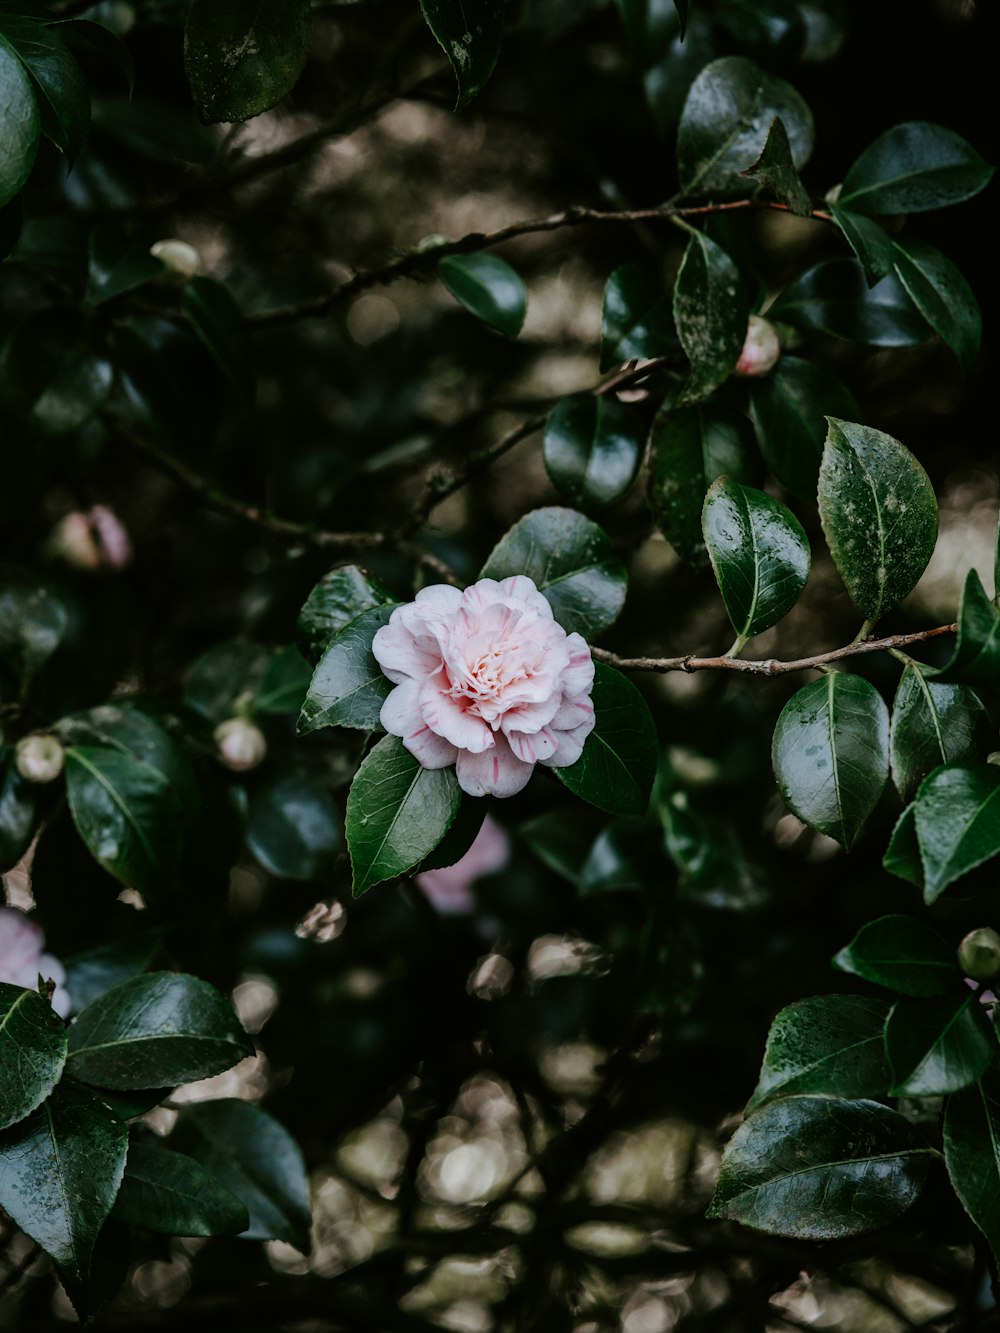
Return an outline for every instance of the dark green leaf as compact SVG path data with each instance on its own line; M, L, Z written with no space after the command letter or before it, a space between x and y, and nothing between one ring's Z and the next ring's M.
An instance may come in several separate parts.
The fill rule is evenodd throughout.
M883 859L883 866L888 872L897 876L922 889L924 884L924 880L915 820L915 804L911 803L901 814L894 828L888 848Z
M826 415L852 420L861 414L852 394L834 372L809 360L785 355L770 374L749 381L751 418L760 450L773 477L796 498L812 504L816 502L817 483L827 429Z
M674 287L673 313L679 339L690 364L690 372L677 400L680 405L694 403L705 397L731 373L741 353L746 335L750 310L738 270L728 254L702 232L691 235Z
M572 504L587 508L603 508L621 498L633 483L640 462L643 426L635 411L617 401L613 395L581 394L562 398L551 411L546 422L543 447L545 466L554 485Z
M36 577L13 566L0 566L0 665L13 674L17 687L22 691L60 645L66 633L69 621L66 607L56 594Z
M915 821L924 875L924 894L926 903L933 903L948 886L1000 852L1000 767L985 763L975 764L951 764L937 769L920 785L915 806Z
M895 1079L890 1095L910 1097L937 1096L960 1090L980 1077L989 1066L996 1052L996 1038L977 995L959 986L957 995L928 998L901 998L894 1004L885 1027L885 1049Z
M140 97L128 102L119 98L95 99L92 106L93 124L103 135L145 160L175 165L179 161L206 165L216 156L220 140L200 124L190 104L180 105L165 101Z
M69 434L85 424L106 401L113 383L113 368L94 327L75 311L53 308L30 315L8 338L0 354L0 403L18 416L29 430L48 437Z
M677 335L674 325L672 295L644 264L628 263L614 270L609 278L604 291L600 351L600 368L603 372L633 360L643 360L665 355L677 347Z
M579 807L574 803L555 808L522 823L518 828L518 834L544 865L561 877L576 885L593 843L592 831L579 821Z
M888 915L865 924L850 943L834 957L833 966L909 996L924 997L941 995L954 989L957 976L955 950L921 919L903 915Z
M869 286L874 285L892 271L896 259L893 241L880 224L868 218L833 205L830 210L833 219L850 245L863 269Z
M753 481L753 447L748 424L742 415L712 406L701 407L674 409L661 408L654 420L650 435L648 499L653 518L664 535L682 558L696 565L704 565L706 558L701 521L706 490L719 476L727 475L735 482Z
M188 670L184 685L184 703L213 723L219 723L231 717L240 709L248 707L256 696L270 664L272 653L263 646L240 638L218 644L199 657Z
M64 959L67 976L66 987L69 993L73 1011L78 1012L111 989L146 969L159 951L163 937L162 929L152 929L130 939L99 946Z
M113 1217L128 1224L168 1235L189 1236L229 1235L245 1231L249 1220L246 1205L202 1164L185 1155L140 1138L130 1143L124 1176L113 1210Z
M0 1131L22 1120L38 1107L51 1092L59 1078L66 1058L67 1042L65 1026L48 1001L36 991L0 982Z
M488 558L478 577L501 580L519 573L530 577L552 606L555 618L568 633L577 632L590 639L615 622L625 600L627 577L625 566L612 555L610 543L602 529L573 510L551 506L533 511L517 522L501 539Z
M96 306L144 286L157 279L164 271L164 264L141 246L130 245L114 229L98 227L91 235L89 245L89 269L87 298L91 306Z
M448 256L439 262L437 268L439 278L450 293L475 316L510 338L517 338L524 321L527 304L527 294L522 280L511 266L494 255L483 253Z
M70 1028L67 1071L84 1082L115 1090L143 1089L198 1080L222 1072L255 1052L228 999L206 982L186 974L161 972L139 975L110 990L84 1009Z
M193 0L187 15L184 38L184 62L195 105L206 122L244 121L272 107L293 89L305 62L311 31L311 0Z
M678 129L677 156L681 185L685 194L730 194L747 189L740 174L759 160L774 118L780 118L788 135L794 167L799 168L809 159L813 143L813 122L808 106L788 83L759 69L752 61L740 56L728 56L708 64L691 85Z
M40 134L40 117L31 79L11 45L0 34L0 117L4 128L0 140L0 206L4 205L18 193L29 178L35 160Z
M945 1104L943 1139L945 1161L951 1182L969 1216L986 1237L996 1258L1000 1258L1000 1075L990 1071L974 1085L950 1097Z
M930 1153L908 1121L891 1109L873 1101L804 1096L778 1099L750 1116L733 1136L724 1152L718 1185L708 1216L724 1217L768 1233L817 1240L830 1240L874 1230L896 1220L914 1201L922 1188Z
M291 770L269 783L256 786L251 793L247 816L247 847L270 874L282 879L303 880L318 880L330 871L340 844L339 815L327 788L318 779L307 772Z
M889 1006L884 1002L856 996L830 995L813 997L788 1006L777 1015L770 1028L758 1085L746 1108L747 1114L775 1098L811 1093L848 1098L881 1097L887 1094L891 1079L884 1053L883 1030Z
M300 712L312 674L309 664L293 644L274 653L253 698L250 711L257 714L278 715Z
M600 833L594 841L579 872L578 886L581 897L612 892L641 890L647 882L648 868L642 857L643 832L648 832L648 827L638 820L617 820Z
M930 679L919 666L911 664L906 667L900 680L893 706L890 730L890 753L893 781L902 799L909 802L924 777L939 765L974 759L984 742L988 715L977 695L967 686L942 684Z
M693 806L684 790L676 790L659 803L665 849L680 873L679 894L702 906L720 910L744 911L761 905L766 899L766 888L758 868L748 861L737 833L729 823L704 814Z
M0 875L14 868L30 845L36 831L38 786L25 780L17 771L13 749L0 749Z
M967 281L951 261L932 246L914 237L904 237L893 242L894 266L896 274L927 323L955 353L967 373L972 368L981 342L982 318L977 301Z
M61 31L70 34L75 41L81 41L113 65L125 79L130 100L134 91L135 77L134 65L128 49L120 38L100 21L93 21L82 18L72 18L61 21L58 25Z
M462 793L461 802L457 815L443 838L418 867L421 872L454 866L469 851L482 829L487 812L485 800Z
M233 1098L199 1103L182 1111L171 1141L207 1168L245 1204L249 1212L249 1227L243 1234L246 1239L281 1239L304 1251L309 1249L310 1217L308 1181L301 1151L283 1126L261 1108Z
M332 570L313 588L299 614L297 622L297 637L300 649L307 660L315 667L332 637L363 611L395 599L381 584L356 565L345 565Z
M774 732L772 755L775 775L784 801L803 822L837 841L846 850L850 848L880 798L888 777L888 712L880 695L870 683L855 674L832 672L800 689L783 708Z
M614 0L637 61L642 68L646 68L664 56L681 23L686 22L686 0L658 0Z
M37 88L41 130L67 158L71 166L85 140L90 120L90 100L87 85L79 66L69 49L52 28L27 18L0 13L0 39L12 48L32 76Z
M952 657L944 667L933 673L935 680L994 687L1000 677L1000 607L987 596L975 569L969 571L966 577L958 620L958 637Z
M932 331L895 274L888 274L870 288L863 269L856 259L828 259L809 269L784 290L768 311L768 319L787 323L796 328L874 346L895 347L915 345L930 340Z
M809 216L812 210L811 198L802 183L795 165L787 131L781 119L776 117L771 123L764 146L757 161L742 171L740 175L758 183L777 200L786 205L793 214L804 217Z
M458 85L458 91L455 111L460 110L480 92L492 73L498 57L504 29L504 0L420 0L422 11L428 26L449 60Z
M596 718L594 729L586 741L581 758L572 766L554 769L555 774L571 792L608 813L616 815L643 815L647 807L658 760L658 741L654 721L643 696L627 677L603 663L597 661L592 696Z
M253 351L241 310L224 284L206 277L193 277L185 285L180 300L180 307L201 342L216 362L224 376L243 397L252 398L254 389Z
M838 204L854 212L872 215L920 212L956 204L975 195L988 183L994 171L964 139L952 130L925 121L912 121L893 127L873 142L852 165L844 181Z
M897 440L870 427L831 418L818 483L819 514L833 559L852 599L867 621L873 624L912 590L933 554L938 528L938 506L929 478L918 460Z
M810 563L809 543L801 524L783 504L765 493L721 476L713 483L706 496L703 514L703 535L715 576L739 645L776 623L793 608L806 584Z
M372 641L378 630L387 623L396 607L393 602L368 608L336 633L319 660L307 690L297 725L298 735L304 735L326 726L342 726L368 731L380 728L380 709L393 687L372 652Z
M395 736L385 736L362 762L351 786L346 809L346 836L352 864L354 896L358 896L382 881L404 874L425 859L443 838L458 813L461 791L453 768L424 769Z

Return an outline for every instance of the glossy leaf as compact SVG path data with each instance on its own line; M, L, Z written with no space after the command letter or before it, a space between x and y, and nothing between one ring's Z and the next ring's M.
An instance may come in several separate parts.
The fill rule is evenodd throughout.
M787 131L780 117L776 117L771 124L758 160L739 174L758 183L777 200L785 205L795 215L805 217L811 213L812 205L810 197L802 183L796 168Z
M64 640L70 617L64 602L43 582L16 567L0 565L0 669L10 672L18 689L22 692Z
M832 370L804 358L784 355L770 374L749 381L751 418L759 448L773 477L796 498L812 504L816 502L817 485L827 427L826 416L831 415L852 420L861 414L852 394Z
M162 972L139 975L109 991L85 1008L70 1028L67 1072L84 1082L115 1090L144 1089L199 1080L226 1070L255 1051L227 998L207 983L187 974Z
M521 573L531 578L553 608L554 617L568 633L577 632L590 639L615 622L625 601L627 577L625 566L612 555L610 542L602 529L573 510L556 507L537 509L518 521L501 539L488 558L478 577L500 579Z
M459 810L443 838L420 864L419 873L453 866L468 852L481 831L487 812L487 801L462 793Z
M424 769L396 736L385 736L364 759L352 782L346 808L346 836L352 864L354 896L359 896L380 882L401 875L418 865L441 841L458 813L461 791L453 768Z
M357 565L345 565L332 570L313 588L299 614L296 629L298 643L304 657L315 667L332 637L362 612L379 605L395 600L385 587Z
M155 772L167 786L177 806L189 816L200 811L200 798L192 769L183 750L165 728L137 708L124 703L120 706L116 704L100 706L61 719L55 729L65 744L91 744L109 747L140 762Z
M642 264L629 263L614 269L604 289L600 351L600 370L604 372L633 360L642 360L666 355L677 347L677 333L674 325L672 297L655 274Z
M281 879L302 880L318 880L331 870L340 844L340 817L325 784L308 772L291 769L272 781L256 786L251 793L247 814L247 847L269 873Z
M869 215L914 213L956 204L977 194L989 181L994 171L962 137L950 129L926 121L912 121L895 126L876 139L861 155L847 172L838 202L842 208Z
M701 71L689 90L678 129L677 158L682 191L686 194L729 194L747 189L739 174L759 160L774 118L780 118L787 132L794 166L799 169L809 158L813 143L813 123L809 107L786 81L766 73L743 56L729 56L711 62Z
M768 1233L815 1240L830 1240L874 1230L892 1222L914 1202L922 1187L930 1153L910 1123L890 1108L873 1101L804 1096L777 1099L747 1118L726 1147L710 1217L724 1217Z
M223 375L240 395L251 398L254 387L253 350L242 313L226 286L208 277L193 277L185 285L180 300L180 307L198 338L215 361Z
M937 1096L957 1091L978 1079L990 1065L996 1052L996 1037L975 992L957 986L958 994L927 998L900 998L893 1007L885 1027L885 1049L895 1079L890 1095L912 1097Z
M275 651L254 695L251 707L255 714L280 715L300 712L312 674L310 666L294 644Z
M883 1030L888 1010L887 1003L859 996L827 995L814 997L789 1005L776 1016L770 1029L757 1087L746 1108L747 1114L778 1097L812 1093L848 1098L883 1097L892 1081L884 1055Z
M888 777L888 712L878 692L864 678L844 672L832 672L800 689L784 707L774 731L772 754L775 776L783 799L798 817L811 827L836 840L846 850L850 848L880 798Z
M522 329L527 307L527 293L520 277L512 267L495 255L484 253L446 256L438 263L437 272L443 284L456 300L477 317L509 338L516 338Z
M311 5L307 0L193 0L186 20L184 39L184 65L196 106L206 122L229 122L246 120L272 107L293 89L305 62L311 32Z
M544 432L543 453L546 469L554 485L572 504L587 508L601 509L620 499L630 487L638 470L643 442L642 424L636 413L611 395L578 394L561 399L549 414Z
M1000 853L1000 766L981 764L951 764L937 769L920 785L915 806L915 822L924 874L924 894L926 903L933 903L948 886Z
M970 286L959 270L946 256L929 244L915 237L904 237L893 242L895 273L928 324L954 352L967 372L971 369L981 342L982 319L978 304Z
M958 619L958 635L953 655L945 666L932 674L934 679L976 686L994 686L1000 677L1000 607L987 596L977 572L973 569L966 576Z
M129 244L114 229L98 227L92 234L89 243L89 264L87 298L90 306L97 306L124 294L137 290L155 280L164 272L164 263L149 253L148 248Z
M55 307L32 314L12 332L0 352L0 403L10 409L30 432L53 438L70 434L90 420L107 399L113 384L113 369L99 335L80 313Z
M678 405L694 403L705 397L731 373L743 348L750 311L739 272L729 255L705 234L696 233L691 236L674 286L673 309L678 336L690 364L689 376L678 398Z
M694 565L704 565L706 558L701 519L706 490L719 476L727 475L735 482L755 481L752 438L744 416L708 404L700 407L659 410L651 428L649 446L648 500L654 521L681 557Z
M958 975L954 948L921 919L903 915L888 915L864 924L850 943L833 958L833 966L909 996L930 997L954 991Z
M870 624L876 622L912 590L932 556L938 532L938 506L929 478L918 460L897 440L870 427L831 418L819 478L818 497L821 522L833 559L855 605Z
M571 792L608 813L623 816L644 814L648 804L658 757L658 743L655 725L647 704L638 690L627 677L603 663L597 661L592 696L596 718L594 729L586 741L581 759L569 767L554 769L556 776Z
M0 1131L22 1120L38 1107L55 1087L65 1063L67 1043L65 1026L48 1001L38 991L0 982Z
M739 644L775 624L794 606L806 584L810 563L809 542L801 525L788 508L766 493L720 476L708 491L703 512L704 538L715 576Z
M863 267L854 259L841 258L823 261L808 270L783 291L768 311L768 319L787 323L799 329L874 346L889 347L909 346L927 341L933 333L895 273L889 274L869 288Z
M75 58L53 28L30 18L0 12L0 39L11 47L30 74L36 87L41 130L67 158L71 166L85 139L90 121L90 99L86 81Z
M15 866L30 846L35 833L38 817L38 786L25 780L17 771L13 749L0 749L0 874L4 874Z
M832 218L848 242L863 269L869 286L874 285L892 271L897 258L892 239L878 222L859 214L833 205L830 210Z
M326 726L341 726L368 731L380 728L380 710L393 685L383 672L371 649L373 639L378 630L387 623L396 607L393 603L368 608L334 635L318 662L307 690L297 725L298 735L304 735Z
M929 678L920 667L911 664L906 667L900 680L893 706L890 728L890 757L893 780L902 800L909 801L924 777L939 765L976 758L984 741L989 716L978 696L967 686L943 684Z
M894 828L889 845L883 859L883 867L889 872L922 889L924 884L923 870L916 830L915 815L915 803L911 803L901 814Z
M200 1163L244 1203L249 1213L249 1226L242 1234L245 1239L281 1239L306 1252L309 1248L310 1214L308 1181L302 1152L281 1124L261 1108L241 1100L227 1099L200 1102L183 1110L170 1141Z
M255 697L271 663L272 654L265 646L242 639L232 639L215 645L196 660L186 674L184 685L184 703L209 721L216 724L232 717L239 707L247 707Z
M996 1258L1000 1258L1000 1074L989 1072L971 1086L948 1098L944 1108L943 1143L945 1162L952 1185L971 1219L986 1237Z
M480 92L492 73L499 54L504 28L504 0L420 0L421 9L428 26L449 60L458 85L458 92L455 110L460 110Z
M130 939L102 945L66 958L64 962L67 974L66 987L70 996L73 1011L78 1012L108 991L144 971L152 963L161 946L163 938L163 929L150 929Z
M41 130L39 112L31 79L12 46L0 32L0 112L5 130L0 138L0 207L20 192L30 175L35 160Z
M247 1209L243 1202L200 1162L149 1140L139 1139L130 1143L123 1181L113 1209L113 1217L128 1224L168 1235L187 1236L229 1235L245 1231L249 1221Z

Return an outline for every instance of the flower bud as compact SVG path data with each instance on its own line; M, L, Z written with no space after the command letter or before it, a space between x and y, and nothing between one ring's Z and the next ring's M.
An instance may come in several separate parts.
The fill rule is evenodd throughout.
M166 269L160 280L170 285L182 286L199 272L201 262L199 252L188 243L174 238L158 240L150 248L150 254L161 261Z
M734 369L735 374L745 377L758 377L768 374L776 364L781 354L781 343L777 332L773 325L763 318L750 315L745 342L738 361Z
M64 768L64 753L63 746L57 738L51 735L34 734L23 738L17 745L15 762L19 774L28 781L34 783L48 783L58 778Z
M833 207L838 201L843 188L843 183L837 183L828 189L824 196L824 202Z
M56 526L50 539L50 550L76 568L91 571L107 568L121 570L131 562L132 548L127 530L112 509L99 503L86 512L73 511L65 515Z
M988 982L1000 975L1000 936L993 928L983 927L971 931L963 938L958 949L958 964L963 973L977 982Z
M226 767L235 772L249 771L259 765L265 756L267 748L266 738L258 727L246 718L233 717L222 723L215 729L214 736L220 760Z

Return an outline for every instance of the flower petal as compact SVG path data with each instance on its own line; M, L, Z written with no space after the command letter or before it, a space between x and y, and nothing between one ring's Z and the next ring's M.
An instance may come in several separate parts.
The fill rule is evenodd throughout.
M583 752L584 744L594 727L595 719L593 715L587 720L571 730L556 732L558 748L555 754L548 758L540 761L549 767L567 767L577 762Z
M423 683L418 680L406 679L392 690L383 702L380 712L380 721L383 728L391 734L402 737L423 723L420 706L420 695Z
M589 695L580 697L564 699L551 722L553 729L559 731L565 731L572 730L594 716L594 707Z
M556 754L559 744L557 736L551 729L545 727L537 731L529 733L514 731L506 733L508 742L512 751L516 757L527 763L543 762Z
M594 679L594 664L590 648L580 634L573 633L567 636L566 644L569 654L569 665L562 673L561 680L565 696L577 696L581 694L589 694L592 688Z
M493 747L493 733L484 720L468 708L468 700L455 698L432 685L424 685L421 695L420 707L423 721L435 732L462 750L479 754Z
M410 678L421 678L431 674L440 667L441 655L437 642L432 636L424 634L417 636L408 628L403 613L411 608L401 608L393 613L388 623L377 631L372 642L372 652L385 675L397 685Z
M402 737L404 746L418 761L426 769L438 769L446 767L455 762L459 753L455 746L436 734L425 724L416 722L412 731Z
M522 790L530 778L534 765L520 760L513 754L503 735L497 735L495 746L489 751L479 754L472 754L466 751L460 751L456 765L456 773L461 789L471 796L493 795L499 797L509 797Z

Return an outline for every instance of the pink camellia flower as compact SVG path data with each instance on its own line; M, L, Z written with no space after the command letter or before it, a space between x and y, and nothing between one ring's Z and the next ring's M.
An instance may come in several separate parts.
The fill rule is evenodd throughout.
M40 927L25 913L16 908L0 907L0 981L33 990L37 989L39 975L57 984L51 1000L53 1008L63 1018L69 1013L70 999L65 987L66 973L62 963L52 955L43 952L44 934Z
M454 763L460 787L470 795L512 796L526 786L536 761L552 767L567 767L578 760L595 720L591 694L595 669L588 645L578 633L567 634L554 619L551 607L528 576L516 576L500 581L485 578L463 591L443 584L424 588L414 602L398 608L374 637L372 650L385 675L396 685L381 708L381 724L399 738L425 769L442 768Z
M438 912L444 915L460 915L472 912L474 905L470 887L477 879L502 869L510 857L510 841L502 826L487 814L479 833L467 852L453 865L420 873L414 878Z
M781 345L777 330L770 322L760 317L751 315L749 319L747 333L742 351L735 367L735 374L744 377L758 377L768 374L775 366L781 355Z

